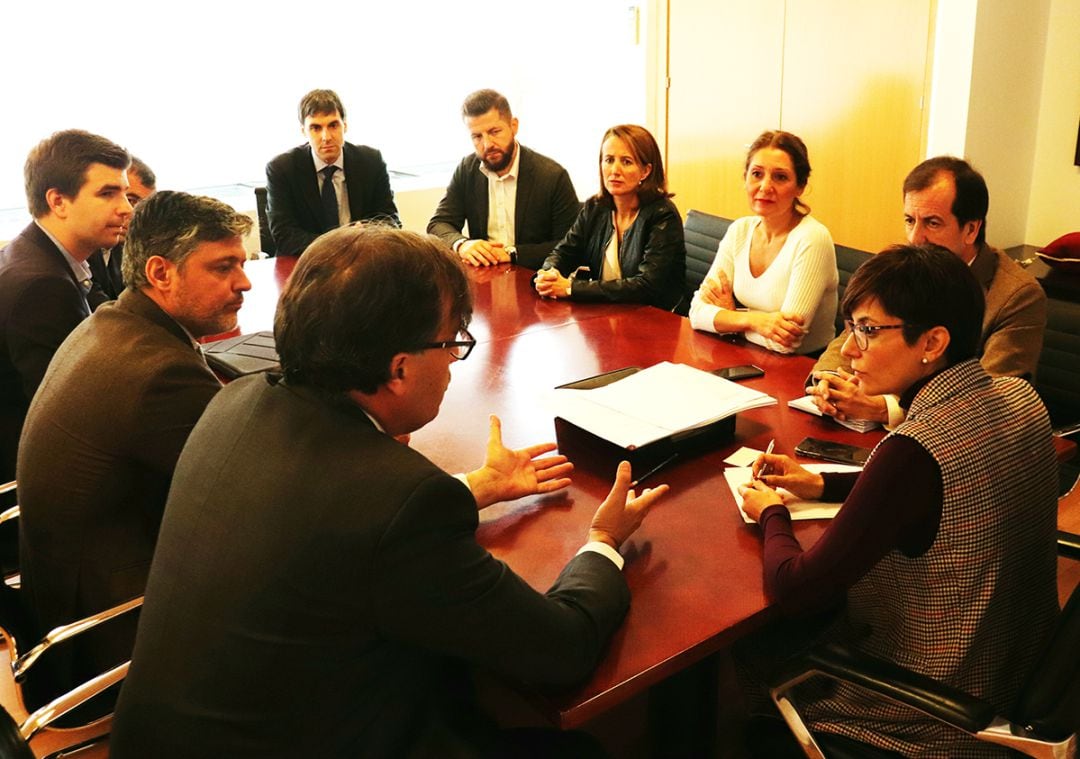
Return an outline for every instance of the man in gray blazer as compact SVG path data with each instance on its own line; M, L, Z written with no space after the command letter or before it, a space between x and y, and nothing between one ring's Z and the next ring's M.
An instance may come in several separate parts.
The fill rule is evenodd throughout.
M462 117L470 133L475 152L463 158L453 175L445 193L427 227L427 231L446 241L466 264L485 266L508 262L538 269L572 224L581 206L566 170L556 162L527 148L516 141L519 120L512 115L507 99L494 90L484 89L470 94L462 106ZM463 233L467 222L468 237Z
M595 514L586 542L545 595L535 590L475 542L479 510L497 501L555 491L567 485L570 466L548 443L514 451L502 446L499 420L493 416L485 465L459 478L449 475L407 444L405 437L437 416L454 361L466 359L475 342L465 329L472 311L468 279L451 251L430 237L386 228L343 228L324 235L307 250L284 288L274 325L283 375L255 375L236 380L218 394L193 432L177 467L146 592L133 661L115 713L111 743L113 759L212 756L298 757L517 756L513 749L497 750L504 737L483 726L469 690L469 664L539 683L571 683L593 669L630 602L617 551L667 486L629 498L630 466L622 463L613 489Z
M220 386L192 338L231 330L249 283L242 269L246 258L241 238L252 228L250 219L217 200L164 190L141 203L131 222L123 262L126 290L82 322L59 348L30 407L18 455L22 589L41 632L142 595L174 467L190 431ZM130 657L134 640L135 618L123 618L80 637L59 667L63 687L74 685Z
M128 185L126 170L131 160L126 150L103 137L79 130L69 130L55 133L34 147L24 164L27 201L34 220L0 252L0 481L6 482L14 476L17 445L26 410L57 348L77 324L91 314L91 307L103 299L93 285L87 259L99 248L115 246L133 211L125 195Z

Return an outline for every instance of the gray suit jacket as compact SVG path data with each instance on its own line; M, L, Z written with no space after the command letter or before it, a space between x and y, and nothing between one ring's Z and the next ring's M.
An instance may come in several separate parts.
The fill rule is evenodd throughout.
M31 223L0 252L0 480L5 482L14 477L16 452L20 433L27 408L56 350L72 330L92 312L87 294L59 249L35 223Z
M357 406L261 375L238 379L219 393L192 434L178 465L149 579L133 662L118 704L110 743L113 759L137 757L248 756L255 757L462 756L477 737L474 705L463 675L469 663L535 682L566 683L581 679L595 666L609 637L628 607L629 595L621 571L596 553L573 557L547 594L537 592L476 543L477 507L468 489L413 449L378 431Z
M18 464L22 590L42 631L107 608L142 593L175 463L191 429L221 385L182 328L142 292L128 289L77 327L56 353L27 415ZM66 660L61 676L71 686L129 657L134 639L134 619L107 625L74 643L74 658Z
M266 167L269 224L279 255L300 255L314 239L324 232L319 188L310 146L304 144L274 158ZM343 149L345 178L352 221L382 220L400 227L400 221L390 185L386 166L379 151L373 148L345 143Z
M534 269L539 268L555 246L564 236L576 217L581 206L566 170L556 162L519 144L521 152L515 207L515 242L519 264ZM453 175L445 193L427 227L427 232L438 236L450 245L465 236L463 231L467 222L469 238L486 239L488 226L488 179L480 170L480 160L474 153L463 158Z

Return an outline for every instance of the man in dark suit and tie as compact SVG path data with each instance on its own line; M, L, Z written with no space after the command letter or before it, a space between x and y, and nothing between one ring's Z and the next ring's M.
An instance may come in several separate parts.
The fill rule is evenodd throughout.
M305 95L299 105L298 116L308 142L276 157L266 165L268 214L270 229L279 255L300 255L316 237L329 230L358 221L380 221L399 227L400 222L390 186L387 169L379 150L346 142L345 110L337 94L331 90L313 90Z
M470 94L462 106L462 117L470 133L475 153L463 158L454 173L445 193L426 229L448 243L464 262L478 267L510 262L537 270L572 224L581 206L568 174L560 164L517 143L518 119L512 115L507 99L494 90L484 89ZM468 237L462 232L468 223Z
M436 239L390 228L347 228L324 235L309 248L286 284L274 323L283 374L251 376L232 382L215 397L187 442L175 475L152 566L132 664L115 713L111 742L112 758L222 756L295 757L518 756L479 716L469 686L469 664L539 683L572 683L589 674L628 607L629 595L617 551L667 486L633 496L629 464L620 465L615 484L593 519L586 543L546 593L536 591L477 543L478 510L498 501L559 490L571 466L547 444L512 451L504 446L495 416L483 467L456 478L407 445L406 437L436 417L455 361L466 359L475 342L466 329L471 313L470 285L456 257Z
M0 482L13 479L19 435L28 406L55 351L75 326L90 314L94 295L90 269L85 261L98 249L115 246L133 211L126 194L129 184L125 173L131 159L125 149L104 138L78 129L55 133L32 149L25 165L25 185L32 222L0 252Z
M41 632L106 609L143 593L173 471L187 437L220 385L192 338L232 330L249 283L243 269L246 257L242 241L253 225L249 217L214 199L165 190L140 203L130 225L124 260L126 290L77 326L56 352L27 415L18 458L22 592ZM74 640L54 667L63 687L72 687L131 657L137 619L129 614Z
M90 267L93 281L101 290L105 300L115 300L124 288L122 270L123 247L127 232L126 227L122 233L118 244L111 248L104 248L91 255L87 262ZM129 187L126 194L129 202L133 207L156 191L156 176L147 164L133 155L127 173ZM96 308L99 303L91 303L92 308Z

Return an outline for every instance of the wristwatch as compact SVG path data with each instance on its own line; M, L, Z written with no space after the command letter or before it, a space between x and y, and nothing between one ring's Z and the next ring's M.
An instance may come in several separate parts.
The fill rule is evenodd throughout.
M516 246L511 246L506 249L510 259L510 263L515 266L518 262L518 255L517 251Z

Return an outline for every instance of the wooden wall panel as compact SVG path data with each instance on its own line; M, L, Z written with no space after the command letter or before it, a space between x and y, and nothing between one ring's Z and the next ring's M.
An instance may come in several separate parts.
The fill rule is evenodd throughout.
M784 129L798 134L808 144L813 170L810 190L804 197L837 242L873 252L903 239L901 184L908 171L921 160L921 145L925 127L922 106L930 26L930 0L788 0L781 122Z
M675 202L684 215L691 208L733 218L749 213L742 181L745 149L762 130L779 126L780 112L784 0L686 2L673 0L670 10L668 55L670 83L667 118L669 186L676 194Z
M684 214L690 207L733 218L749 213L741 179L746 146L764 129L781 127L800 135L808 145L813 171L806 200L839 243L874 251L902 239L900 184L907 171L920 160L925 128L922 101L926 86L932 0L725 0L670 0L666 31L668 91L666 160L676 203Z

